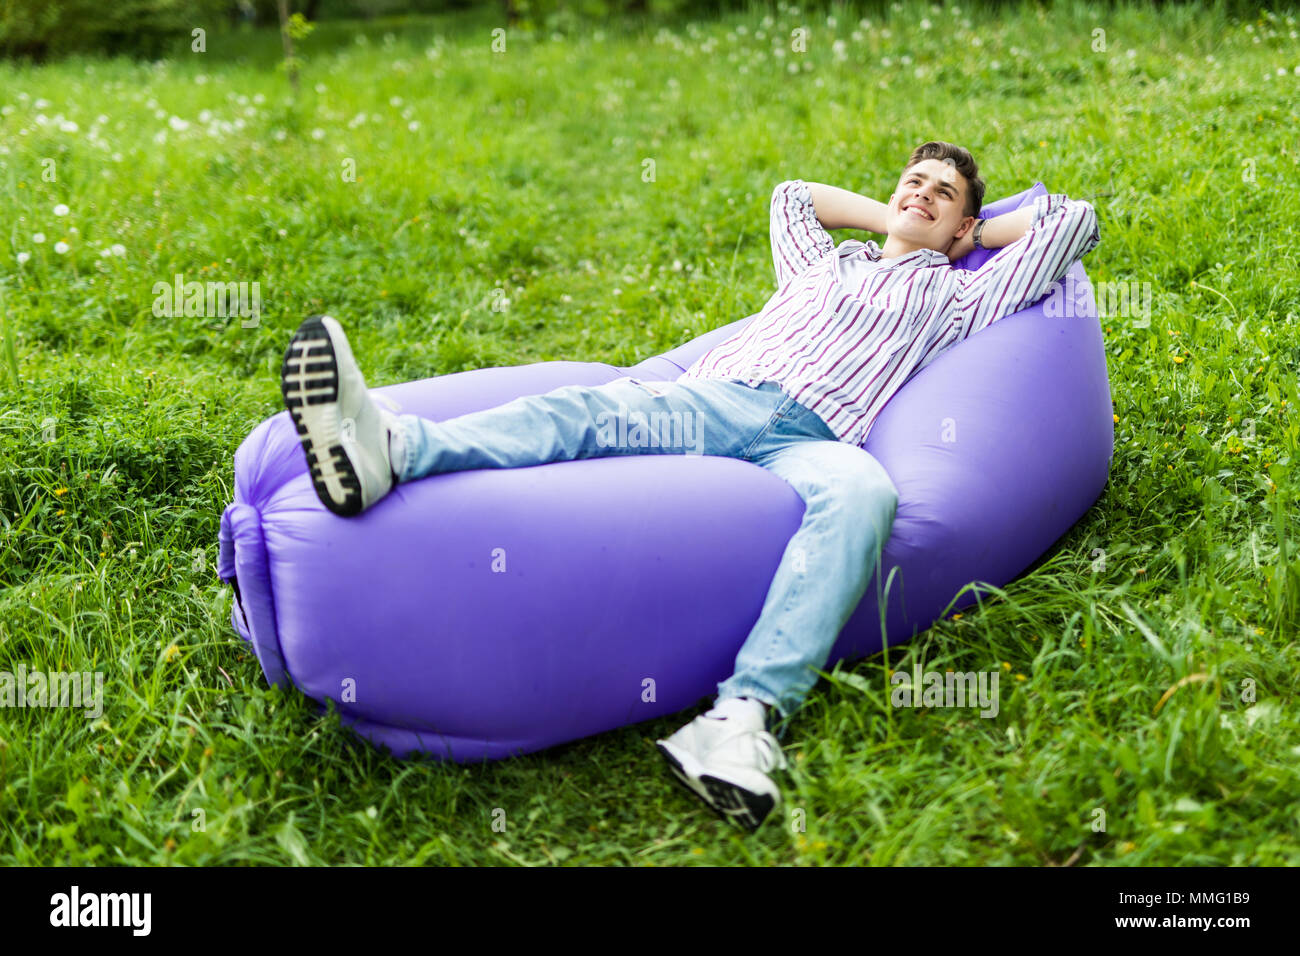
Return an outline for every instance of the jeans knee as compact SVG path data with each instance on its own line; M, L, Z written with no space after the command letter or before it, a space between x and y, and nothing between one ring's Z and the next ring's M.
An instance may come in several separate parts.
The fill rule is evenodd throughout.
M873 538L886 536L896 514L898 499L897 489L882 468L877 466L854 472L852 478L843 481L841 486L831 492L831 497L838 503L834 510L839 512L838 519L847 522L850 527L861 528L864 534L870 529Z

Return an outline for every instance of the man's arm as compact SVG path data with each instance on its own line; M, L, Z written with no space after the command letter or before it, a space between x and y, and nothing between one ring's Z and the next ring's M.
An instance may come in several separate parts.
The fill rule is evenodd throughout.
M811 182L809 188L818 220L825 229L849 228L864 230L880 234L886 234L888 206L884 203L842 188Z
M1038 300L1085 254L1099 244L1100 238L1097 216L1091 204L1085 201L1068 199L1063 193L1037 196L1030 206L989 220L980 238L987 245L1014 237L1027 216L1031 224L1026 232L1002 248L978 270L957 272L959 288L955 304L959 315L962 338L975 333L998 319L1016 312Z
M985 249L999 249L1010 245L1026 235L1033 225L1038 214L1032 205L984 220L985 224L981 236L981 243ZM955 240L946 253L951 262L958 260L975 248L973 238L974 230L981 220L977 220L961 238Z
M777 185L773 191L770 209L770 240L778 287L784 287L788 281L805 271L834 250L834 242L818 218L810 191L810 184L800 180L790 180Z

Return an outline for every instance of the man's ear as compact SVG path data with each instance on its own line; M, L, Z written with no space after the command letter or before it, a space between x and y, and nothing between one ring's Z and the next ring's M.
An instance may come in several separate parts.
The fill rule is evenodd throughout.
M972 229L979 219L974 216L966 216L954 235L954 239L961 239Z

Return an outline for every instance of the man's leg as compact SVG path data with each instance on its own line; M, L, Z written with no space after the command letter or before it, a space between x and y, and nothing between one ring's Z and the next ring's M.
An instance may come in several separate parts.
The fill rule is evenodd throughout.
M734 675L720 684L716 706L656 744L678 778L719 813L755 830L779 803L779 789L768 774L787 765L778 742L766 729L766 704L788 717L801 703L818 678L812 668L824 668L837 636L871 581L895 514L898 493L881 465L861 448L834 440L833 433L811 412L798 406L786 412L787 420L766 434L751 460L789 482L806 504L800 527L788 543L772 582L759 618L738 655Z
M449 471L528 466L556 461L618 455L657 454L735 455L764 427L785 397L776 389L757 390L732 382L642 382L625 377L599 386L565 386L540 395L526 396L489 408L437 422L411 415L399 416L397 432L401 452L395 457L394 471L402 482Z
M540 395L524 396L499 405L438 422L412 415L398 416L400 440L405 458L395 470L401 483L450 471L530 466L556 461L626 454L684 454L692 450L683 443L650 442L647 434L644 446L638 440L647 430L652 414L672 407L678 414L689 413L687 396L660 397L625 378L597 386L564 386Z
M760 616L738 655L734 675L719 685L719 700L746 696L773 705L786 717L799 707L818 679L812 668L823 669L840 631L859 602L875 572L896 512L897 491L885 470L870 454L851 444L835 441L794 441L760 455L754 461L790 483L805 502L805 513L798 531L791 537L771 584Z

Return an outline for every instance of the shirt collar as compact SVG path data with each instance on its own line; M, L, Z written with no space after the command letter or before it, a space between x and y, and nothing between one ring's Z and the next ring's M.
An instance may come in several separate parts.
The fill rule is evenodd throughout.
M874 262L882 262L888 267L913 262L923 265L950 264L951 260L943 253L936 250L925 248L916 250L903 256L885 260L881 249L874 240L868 240L865 245L868 258Z

